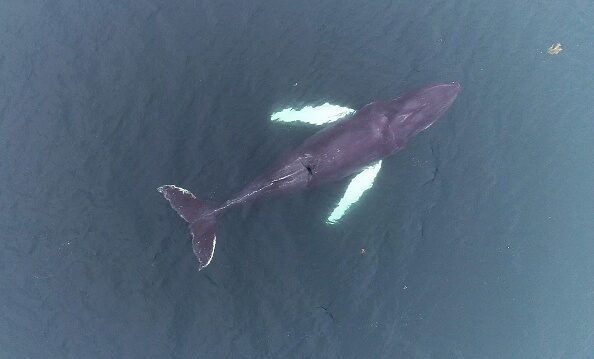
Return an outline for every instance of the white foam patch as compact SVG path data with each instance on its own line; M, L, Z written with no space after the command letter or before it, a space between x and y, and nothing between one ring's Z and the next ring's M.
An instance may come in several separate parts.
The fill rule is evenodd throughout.
M376 163L369 166L353 178L349 184L344 195L339 202L336 208L332 212L326 221L329 224L336 224L346 213L349 208L360 199L364 192L372 187L375 179L381 168L381 160Z
M334 122L356 111L349 108L331 104L329 103L325 103L318 106L306 106L300 109L288 108L282 110L274 113L271 116L271 121L283 122L287 123L292 122L301 122L318 125Z

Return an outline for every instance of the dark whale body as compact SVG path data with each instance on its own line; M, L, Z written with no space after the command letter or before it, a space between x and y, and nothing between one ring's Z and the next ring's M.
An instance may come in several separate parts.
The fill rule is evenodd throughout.
M186 190L173 185L166 185L158 188L164 195L171 205L189 224L192 235L193 250L199 262L199 269L206 267L212 259L216 242L215 227L215 218L230 208L267 196L299 190L342 179L359 171L370 164L388 156L403 148L410 138L432 125L452 104L460 91L460 85L456 83L432 85L406 93L392 100L372 102L350 116L318 132L309 138L300 146L286 154L263 175L255 179L241 190L236 196L219 206L211 206L197 199L193 194Z

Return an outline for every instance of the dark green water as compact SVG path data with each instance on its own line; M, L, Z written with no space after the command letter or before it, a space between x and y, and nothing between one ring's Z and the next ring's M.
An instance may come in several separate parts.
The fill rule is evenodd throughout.
M0 357L10 358L594 358L594 36L594 4L590 0L529 2L509 1L274 1L2 1L0 7ZM270 123L269 114L283 107L330 101L356 108L430 82L460 81L464 90L445 116L402 151L384 162L375 186L337 227L323 223L348 182L342 182L301 195L271 200L231 213L219 221L217 249L211 266L198 273L185 226L155 190L158 185L176 183L205 198L223 200L267 167L284 150L300 144L314 129ZM563 50L557 55L547 54L547 48L559 41Z

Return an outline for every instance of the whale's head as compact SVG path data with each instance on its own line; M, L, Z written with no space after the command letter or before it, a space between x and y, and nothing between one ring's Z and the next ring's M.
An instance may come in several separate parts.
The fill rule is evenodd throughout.
M389 121L389 128L391 133L398 142L403 145L411 138L418 133L430 127L452 104L461 90L460 84L456 82L443 84L434 84L406 93L399 97L385 103L385 114Z

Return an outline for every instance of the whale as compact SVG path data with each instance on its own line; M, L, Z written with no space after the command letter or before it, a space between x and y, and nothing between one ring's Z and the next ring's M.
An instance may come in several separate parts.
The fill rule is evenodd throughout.
M212 262L216 244L216 219L233 208L266 198L283 194L297 192L340 180L371 168L378 162L404 148L411 138L427 129L451 107L461 90L461 85L457 82L432 84L406 92L393 99L372 102L323 128L308 138L299 146L285 153L262 174L250 182L229 199L219 204L201 200L188 190L174 185L163 185L158 188L173 209L188 223L191 236L193 252L198 262L198 270L202 270Z

